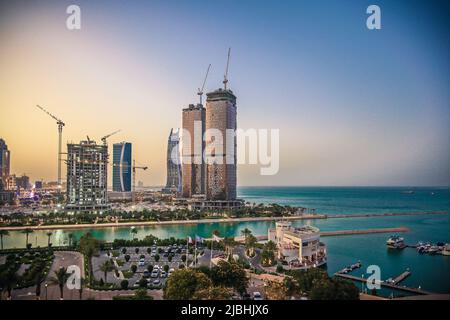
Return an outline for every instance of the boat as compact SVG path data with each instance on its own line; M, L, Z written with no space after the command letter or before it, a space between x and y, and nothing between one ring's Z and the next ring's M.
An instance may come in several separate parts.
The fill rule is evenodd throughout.
M438 247L434 245L432 246L431 246L427 249L427 253L431 254L435 254L439 251L439 247Z
M400 193L405 194L413 194L416 192L413 190L406 190L408 191L403 191Z
M443 249L440 253L445 256L450 256L450 244L446 244Z
M395 235L396 236L391 236L386 242L387 246L390 248L403 248L405 247L404 242L404 238L403 238L399 236Z

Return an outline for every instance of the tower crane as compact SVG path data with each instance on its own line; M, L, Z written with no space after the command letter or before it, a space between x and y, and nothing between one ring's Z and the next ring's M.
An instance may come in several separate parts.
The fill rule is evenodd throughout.
M52 114L42 107L38 105L36 105L37 107L46 113L56 121L58 128L58 136L59 134L58 141L58 188L60 191L61 187L61 157L62 151L61 153L62 145L62 131L65 124L64 122Z
M146 166L136 166L135 161L136 160L133 160L133 164L132 168L133 178L132 195L132 201L134 204L135 200L135 187L136 187L135 183L136 173L136 169L141 169L145 171L149 168Z
M228 55L226 68L224 76L223 85L224 83L224 90L227 90L228 77L228 73L230 57L231 47L228 50Z
M117 130L107 135L106 135L103 137L101 139L104 145L108 144L107 143L106 139L115 134L121 131L121 129L120 129L118 130Z
M203 93L204 88L209 72L211 65L212 64L209 64L207 70L203 83L201 88L202 89L198 88L198 93L197 93L199 96L200 101L200 105L202 105L202 98L204 91Z

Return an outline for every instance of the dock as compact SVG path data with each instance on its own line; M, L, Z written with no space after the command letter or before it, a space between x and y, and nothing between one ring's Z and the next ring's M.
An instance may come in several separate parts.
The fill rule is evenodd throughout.
M402 281L411 275L411 272L408 270L404 272L395 278L393 279L391 283L395 285L399 284Z
M380 281L380 286L383 287L392 289L411 293L421 295L429 295L434 293L430 292L417 288L413 288L399 285L398 283L402 281L411 274L409 271L406 271L410 273L406 275L406 272L402 273L400 276L396 277L393 281L397 280L398 282L396 284L384 281ZM367 279L365 278L360 277L347 274L339 273L335 273L334 277L337 277L360 282L367 282Z

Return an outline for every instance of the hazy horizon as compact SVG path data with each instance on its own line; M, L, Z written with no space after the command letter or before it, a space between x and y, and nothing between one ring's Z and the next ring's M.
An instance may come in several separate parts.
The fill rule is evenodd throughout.
M170 129L181 127L181 109L198 102L197 89L201 85L208 63L212 65L205 92L221 88L228 46L232 48L228 85L237 96L237 128L280 129L280 170L275 176L261 176L257 165L238 165L238 187L305 186L449 187L450 183L450 80L448 73L450 66L449 3L444 1L429 3L425 0L377 1L382 11L382 30L369 31L366 27L366 8L371 2L366 0L346 2L336 0L267 2L261 7L256 0L240 1L134 1L131 7L124 1L75 1L81 8L82 30L71 31L66 28L66 9L73 1L20 1L0 1L0 84L0 137L5 140L11 153L11 173L28 175L32 180L57 181L57 127L55 121L36 108L36 104L42 105L66 123L63 133L63 153L67 142L85 140L87 135L99 144L101 137L118 129L123 130L108 140L110 156L113 142L128 141L133 143L133 156L138 163L148 165L150 170L138 171L136 181L142 180L146 186L165 185L167 141ZM62 179L66 180L64 163ZM109 179L113 173L109 165Z

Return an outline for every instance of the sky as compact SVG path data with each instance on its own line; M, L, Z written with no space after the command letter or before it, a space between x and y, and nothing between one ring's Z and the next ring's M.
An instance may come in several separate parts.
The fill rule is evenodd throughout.
M78 142L88 136L100 142L101 137L118 129L123 130L109 139L109 143L128 141L133 143L133 155L137 162L151 168L137 174L145 185L164 185L166 177L167 138L171 128L181 127L181 109L198 101L197 88L201 85L208 63L212 65L205 92L221 87L226 62L228 46L232 48L229 72L229 86L237 96L238 128L280 129L280 171L274 176L260 175L260 165L239 165L238 170L238 185L294 185L433 186L450 185L450 78L449 3L445 1L406 0L386 1L379 0L241 1L174 0L156 1L18 1L0 1L0 134L11 151L11 172L18 174L28 174L32 179L57 180L57 126L53 120L34 106L40 104L65 121L63 142ZM376 3L381 9L381 30L370 30L366 27L367 7ZM72 3L81 8L81 30L66 29L67 8Z

